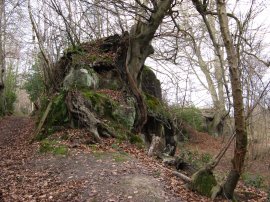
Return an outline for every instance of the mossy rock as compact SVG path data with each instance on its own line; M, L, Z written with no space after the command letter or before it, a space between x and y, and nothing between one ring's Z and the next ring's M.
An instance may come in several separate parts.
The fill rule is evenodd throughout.
M145 93L145 100L147 107L148 112L151 116L155 116L164 119L166 119L170 118L170 115L165 105L157 98L149 94Z
M126 106L122 105L118 105L113 111L112 114L115 120L116 121L121 124L125 126L128 130L131 130L135 121L136 116L135 101L133 98L129 98L127 101L127 105Z
M151 69L150 67L144 66L142 73L142 83L141 81L142 86L142 90L146 93L155 97L160 100L162 99L162 94L160 81L157 78L155 74Z
M82 93L83 95L86 99L90 106L89 107L93 110L94 110L97 115L102 118L113 118L112 112L113 114L113 109L117 107L116 103L107 96L107 95L93 91L89 90L83 90Z
M98 87L99 79L97 75L93 69L77 68L78 69L72 68L69 73L65 78L64 81L63 86L65 90L76 89L80 89L84 88L95 89Z
M55 132L63 129L64 127L69 125L69 119L68 110L65 102L66 94L65 92L61 92L61 93L53 98L52 104L51 108L43 125L43 126L42 130L38 133L34 140L40 141L46 138L51 135ZM40 115L44 114L46 109L42 109L40 112ZM40 116L39 119L42 119L42 116Z
M172 107L172 111L178 120L180 120L180 122L184 121L184 123L186 123L191 126L198 131L202 131L201 132L205 131L204 120L204 119L200 110L200 109L197 108L193 106L188 107L184 108L179 107L175 106L177 107ZM183 132L186 134L188 134L187 130Z
M121 90L125 84L124 83L120 77L119 73L115 70L111 70L113 71L104 71L99 73L99 88L104 89L116 90Z
M101 93L96 92L94 91L84 90L83 93L84 97L86 98L89 103L90 106L100 118L103 118L107 120L110 120L125 127L126 129L130 130L133 126L135 119L136 113L134 100L131 99L127 101L127 105L123 105L118 103L114 101L106 95Z
M66 94L65 92L61 92L60 94L53 99L53 101L51 109L44 125L47 130L46 132L49 133L47 132L53 133L49 130L55 126L61 126L65 125L69 123L69 119L67 107L65 101Z
M211 197L212 193L212 189L217 185L217 182L212 172L204 169L201 169L192 176L192 181L191 186L190 184L192 190L194 190L198 192L202 195L209 197Z

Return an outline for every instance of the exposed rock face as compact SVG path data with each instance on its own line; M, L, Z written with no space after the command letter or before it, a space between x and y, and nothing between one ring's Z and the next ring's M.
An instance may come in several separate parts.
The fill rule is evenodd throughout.
M98 86L98 82L99 80L97 74L91 69L88 70L83 68L77 69L72 68L69 73L65 78L63 84L63 86L65 90L69 90L75 88L83 88L96 89Z
M142 90L147 93L159 99L160 100L162 100L162 94L160 81L157 78L155 74L149 67L145 66L142 73Z
M128 100L127 98L126 104L122 104L115 108L112 114L115 117L130 130L131 130L134 124L136 116L135 101L133 98L129 98Z
M72 126L77 127L83 126L88 127L90 132L95 135L97 140L103 136L107 137L111 136L128 139L131 142L138 142L142 141L139 136L135 136L132 132L137 117L136 100L132 94L126 78L125 63L128 41L125 36L114 35L110 37L96 41L81 44L80 46L67 49L63 57L55 66L55 76L59 80L58 85L65 90L63 96L66 104L70 122ZM176 144L174 138L174 128L170 117L166 110L165 106L162 102L161 88L160 83L155 74L149 67L144 67L141 77L142 79L141 86L144 93L147 104L148 112L148 121L144 127L143 131L147 144L150 145L154 136L160 138L160 152L164 152L164 148L168 155L174 155Z

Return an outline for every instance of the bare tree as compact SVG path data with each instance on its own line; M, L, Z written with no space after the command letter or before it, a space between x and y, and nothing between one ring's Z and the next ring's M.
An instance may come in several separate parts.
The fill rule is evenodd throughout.
M5 63L5 37L6 33L5 31L6 27L5 6L5 0L1 0L0 3L0 97L1 97L3 92L4 86L4 81Z
M136 132L140 132L142 128L146 122L147 118L147 113L146 106L144 102L140 88L140 78L144 63L147 57L154 52L153 48L151 45L151 41L154 37L155 33L162 21L165 16L171 8L173 0L163 0L165 1L160 1L156 4L152 4L154 9L150 9L150 8L143 4L143 8L145 9L145 12L151 12L150 16L145 23L142 19L132 26L129 37L129 46L127 51L126 66L126 70L129 84L133 93L136 98L138 105L139 113L139 117L136 124L135 129Z
M244 111L244 107L242 90L242 86L240 78L239 59L236 48L235 48L233 39L232 39L230 31L227 13L226 4L223 0L216 0L217 6L217 11L220 25L220 29L223 40L226 50L230 74L232 92L233 100L234 113L236 133L236 145L234 155L232 162L232 168L224 185L224 193L229 199L233 199L233 194L243 169L245 157L247 146L247 135L245 118Z

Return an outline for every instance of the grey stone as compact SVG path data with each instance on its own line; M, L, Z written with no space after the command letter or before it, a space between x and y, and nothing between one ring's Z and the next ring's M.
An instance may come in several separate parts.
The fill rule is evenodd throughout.
M127 105L121 105L114 109L113 114L114 117L124 125L127 126L128 129L132 129L133 125L135 121L136 116L135 101L133 98L128 98Z
M85 87L91 89L95 89L98 87L99 79L97 75L94 70L90 69L88 70L83 68L79 69L74 69L72 68L67 76L65 77L63 85L64 89L67 90L75 88L83 88Z

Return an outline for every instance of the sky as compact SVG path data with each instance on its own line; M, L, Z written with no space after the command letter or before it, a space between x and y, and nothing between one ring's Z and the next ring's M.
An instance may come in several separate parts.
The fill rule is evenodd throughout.
M183 79L179 82L179 86L181 89L180 98L185 97L187 101L191 101L184 104L194 105L200 108L206 108L212 105L212 101L210 96L208 92L202 86L198 80L195 75L191 75L187 76L185 72L180 76L183 78L188 78L189 82ZM169 92L166 98L171 104L176 102L176 85L171 82L169 77L164 74L172 73L174 76L175 72L179 72L180 67L168 63L165 65L154 61L149 57L146 62L147 65L152 67L155 71L162 85L162 88ZM266 29L269 30L269 33L264 34L263 39L267 46L263 53L270 61L270 45L269 47L270 41L270 1L261 1L264 8L264 10L258 13L253 27L257 27L259 25L263 24ZM247 4L248 0L247 2L241 1L242 3L236 9L242 10L247 9L249 4ZM264 76L263 80L266 84L270 79L270 70L268 70L266 75ZM206 82L205 78L202 73L199 73L200 79ZM179 100L178 104L183 104L183 100ZM185 92L186 86L189 92Z

